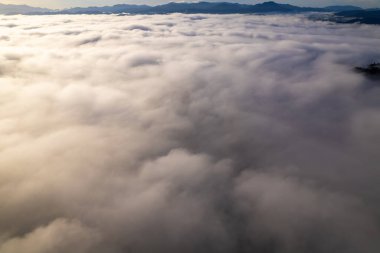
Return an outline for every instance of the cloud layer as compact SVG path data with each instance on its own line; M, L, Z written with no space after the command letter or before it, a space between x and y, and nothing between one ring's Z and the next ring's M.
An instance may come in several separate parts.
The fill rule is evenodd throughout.
M2 50L0 54L0 253L48 253L201 252L265 252L272 253L317 252L374 253L380 250L380 176L378 151L380 147L380 87L377 81L368 79L352 71L353 67L380 59L380 28L376 26L340 25L310 21L303 16L183 15L149 16L83 16L1 16L0 43Z

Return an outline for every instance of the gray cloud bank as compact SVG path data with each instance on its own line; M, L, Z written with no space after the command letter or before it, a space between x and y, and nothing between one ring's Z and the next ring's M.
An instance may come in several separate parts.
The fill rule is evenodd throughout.
M248 252L271 253L377 253L380 249L380 155L380 88L378 83L352 71L354 67L380 58L380 27L355 24L341 25L310 21L302 16L178 15L162 16L63 16L1 17L0 54L0 253L101 253L200 252L243 253Z

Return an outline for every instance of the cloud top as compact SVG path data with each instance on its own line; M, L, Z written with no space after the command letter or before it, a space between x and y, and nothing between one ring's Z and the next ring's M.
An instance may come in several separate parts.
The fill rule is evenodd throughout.
M32 253L65 252L79 253L164 252L267 252L271 253L316 252L376 253L380 248L379 164L380 92L378 83L353 71L353 67L379 59L380 31L379 27L353 24L342 25L311 21L303 16L188 15L174 14L147 16L3 16L0 31L0 136L0 253L16 253L28 251Z

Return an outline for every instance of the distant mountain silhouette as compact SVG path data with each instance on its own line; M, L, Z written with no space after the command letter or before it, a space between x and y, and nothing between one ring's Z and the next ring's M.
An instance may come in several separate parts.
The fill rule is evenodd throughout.
M333 12L351 11L362 10L362 8L355 6L347 5L343 5L345 6L329 6L324 8L326 9Z
M323 8L301 7L288 4L281 4L271 1L254 5L225 2L183 2L181 3L175 2L154 6L142 5L120 4L111 6L95 7L78 7L61 10L52 10L44 8L40 8L23 5L10 5L0 4L0 14L26 14L43 15L66 14L155 14L185 13L194 14L201 13L208 14L257 14L280 13L290 13L317 12L321 13L328 12L336 13L337 14L329 17L329 21L344 23L358 22L370 24L380 24L380 9L364 10L359 7L347 5L348 6L330 6Z
M137 14L144 13L150 10L153 7L146 5L135 5L123 4L119 4L117 5L112 6L96 7L77 7L59 11L52 13L55 14L96 14L111 13L109 14L116 13L124 13Z
M376 24L380 24L380 9L370 9L368 10L357 10L345 11L339 12L335 14L335 21L342 23L355 23Z
M46 8L44 8L33 7L26 5L22 5L4 4L0 4L0 14L27 14L35 12L49 12L54 11Z
M286 13L312 11L321 11L321 8L307 8L284 4L280 4L273 2L267 2L260 4L254 5L233 3L229 2L212 2L182 3L171 2L171 3L154 6L138 5L120 5L101 7L73 8L55 12L57 14L80 14L89 13L93 14L104 13L118 13L141 14L158 14L181 13L190 13L194 14L199 13L217 14L258 13L279 12Z
M361 10L361 8L353 6L332 6L324 8L300 7L288 4L280 4L272 1L254 5L225 2L195 2L197 3L189 2L190 3L184 2L181 3L175 2L154 6L121 4L112 6L96 7L73 8L52 12L47 12L42 14L119 14L123 13L128 14L159 14L182 13L188 13L195 14L199 13L216 14L232 14L277 13L290 13L313 12L333 12L345 10Z

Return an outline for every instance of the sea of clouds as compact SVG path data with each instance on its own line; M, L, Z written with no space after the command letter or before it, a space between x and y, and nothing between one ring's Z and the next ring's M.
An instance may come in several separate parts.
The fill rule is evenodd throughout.
M79 15L75 16L0 16L0 253L204 253L338 253L378 253L380 249L380 90L379 80L372 80L353 71L353 67L367 64L380 58L380 26L342 25L311 21L303 16L201 15L174 14L146 16Z

